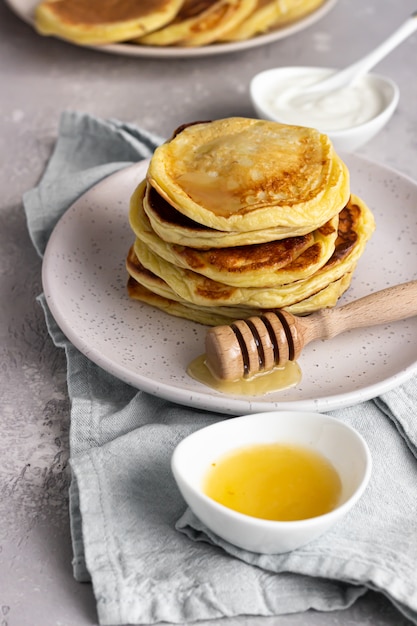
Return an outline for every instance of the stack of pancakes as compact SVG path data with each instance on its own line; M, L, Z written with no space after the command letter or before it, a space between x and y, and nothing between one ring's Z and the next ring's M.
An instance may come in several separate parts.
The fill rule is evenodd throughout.
M136 238L127 256L128 292L132 298L146 302L175 315L210 325L218 325L273 309L284 308L295 314L306 314L321 308L334 306L350 284L355 267L375 226L372 213L361 199L351 194L348 168L335 152L328 137L311 128L285 125L267 121L235 117L181 127L170 140L157 148L150 162L146 179L138 185L130 201L130 224Z
M42 0L35 9L35 25L39 33L46 35L54 35L78 44L97 45L119 42L129 42L133 44L157 46L200 46L223 41L244 40L295 21L316 10L325 0L146 0L77 0Z

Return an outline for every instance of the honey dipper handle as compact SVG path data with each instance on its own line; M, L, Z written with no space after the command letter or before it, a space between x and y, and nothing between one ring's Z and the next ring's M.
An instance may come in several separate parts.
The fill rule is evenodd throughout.
M304 345L310 341L317 338L325 339L333 337L345 331L356 328L372 326L409 318L417 315L417 280L415 280L378 291L340 307L326 309L305 318L305 325L301 322Z
M328 339L348 330L387 323L417 315L417 280L381 290L343 306L321 310L305 317L294 316L284 311L266 312L260 317L252 317L245 321L239 320L228 326L220 326L211 328L206 335L206 364L213 375L222 380L231 380L254 375L261 371L267 371L277 365L282 366L289 360L296 360L305 345L316 339Z

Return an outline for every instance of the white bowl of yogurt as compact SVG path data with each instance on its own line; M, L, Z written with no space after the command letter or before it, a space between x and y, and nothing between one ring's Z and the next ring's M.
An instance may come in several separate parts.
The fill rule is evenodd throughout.
M336 150L352 153L373 138L387 123L396 109L399 99L399 88L390 78L372 73L365 74L348 86L325 93L302 93L304 89L330 76L335 70L330 68L314 67L283 67L266 70L256 75L250 83L250 95L257 117L283 123L312 127L329 136Z

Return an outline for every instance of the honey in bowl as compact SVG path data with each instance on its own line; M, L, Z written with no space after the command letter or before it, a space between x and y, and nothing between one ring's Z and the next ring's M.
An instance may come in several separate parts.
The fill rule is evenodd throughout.
M212 463L204 479L203 490L206 495L221 504L238 512L261 519L277 521L294 521L316 517L329 512L337 507L342 489L341 481L339 475L331 463L321 454L306 447L297 445L277 443L267 443L242 447L224 455Z

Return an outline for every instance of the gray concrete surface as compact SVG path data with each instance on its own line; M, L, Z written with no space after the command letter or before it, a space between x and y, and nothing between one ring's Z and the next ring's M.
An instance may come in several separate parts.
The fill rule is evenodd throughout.
M283 64L344 66L365 54L416 8L415 0L340 0L329 15L303 32L264 47L219 57L182 60L142 59L111 55L76 47L50 38L42 38L16 16L4 2L0 2L0 306L1 325L0 444L0 626L92 626L97 623L92 588L75 582L72 577L70 537L67 506L69 405L66 391L64 354L52 345L45 327L43 315L35 299L41 288L41 264L28 237L21 200L22 193L36 184L49 157L56 135L59 116L65 108L132 122L165 136L185 121L236 115L253 115L248 94L248 81L258 71ZM402 94L397 112L382 133L362 149L360 153L417 179L417 35L413 36L381 63L377 70L397 80ZM404 626L409 623L382 595L370 592L349 610L326 614L312 613L271 618L245 618L222 621L225 626L304 626Z

